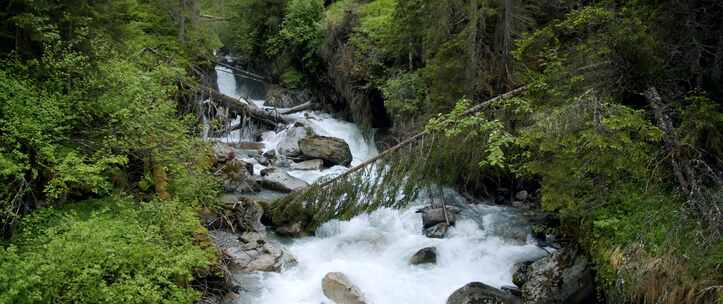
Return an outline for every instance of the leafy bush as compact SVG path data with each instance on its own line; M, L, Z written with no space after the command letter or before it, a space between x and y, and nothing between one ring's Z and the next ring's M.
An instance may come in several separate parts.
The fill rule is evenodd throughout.
M194 272L208 267L214 256L212 252L201 249L192 243L193 235L200 227L195 214L191 209L175 202L152 202L139 205L125 198L104 199L75 203L60 209L42 209L23 219L20 232L14 245L0 250L0 303L187 303L192 303L199 298L199 293L190 287Z

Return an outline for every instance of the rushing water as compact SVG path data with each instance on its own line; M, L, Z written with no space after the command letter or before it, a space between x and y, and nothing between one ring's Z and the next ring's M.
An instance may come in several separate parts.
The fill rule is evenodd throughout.
M455 227L451 227L445 239L426 238L422 233L421 215L414 211L426 202L421 198L413 206L403 210L381 209L372 213L358 216L348 221L331 221L321 226L312 237L284 241L286 248L299 263L280 273L237 273L235 279L242 289L241 297L236 303L301 304L331 303L322 293L321 280L327 272L343 272L362 291L369 302L378 304L391 303L443 303L454 290L470 282L479 281L495 287L512 284L512 267L514 263L545 255L544 251L528 241L529 229L523 218L512 209L485 205L469 205L457 192L447 189L439 194L449 203L464 207ZM353 156L353 166L379 154L372 140L366 139L356 125L336 119L325 113L304 111L288 117L313 129L317 134L341 138L348 143ZM418 249L435 246L438 253L437 264L412 267L407 261ZM310 183L324 176L340 174L349 168L337 166L323 170L289 171L291 175ZM275 149L286 134L286 130L267 131L262 136L265 150ZM219 86L222 93L240 94L236 80L223 79L219 71ZM260 170L264 166L254 164Z

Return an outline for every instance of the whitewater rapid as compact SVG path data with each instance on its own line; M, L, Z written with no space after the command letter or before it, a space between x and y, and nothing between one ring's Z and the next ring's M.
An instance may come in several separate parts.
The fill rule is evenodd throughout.
M323 294L320 281L328 272L343 272L364 294L369 303L380 304L442 304L454 290L468 283L478 281L496 287L512 284L512 266L517 262L534 259L547 253L530 242L529 227L521 216L513 209L482 204L471 205L461 196L449 188L438 195L448 203L463 207L456 224L443 239L427 238L422 232L421 214L414 212L432 199L430 195L423 195L408 208L402 210L384 209L358 216L348 221L331 221L321 226L313 236L289 240L277 238L298 262L280 273L235 273L234 281L240 288L240 298L234 303L273 304L307 304L332 303ZM292 120L313 129L316 134L341 138L349 145L353 158L352 165L358 164L378 154L378 150L369 136L365 136L355 124L336 119L327 113L306 111L289 115ZM324 176L331 176L345 172L348 167L337 166L323 170L289 171L291 175L311 183ZM437 247L437 264L416 266L408 264L409 259L417 250L432 246ZM273 150L283 139L290 125L281 130L267 131L261 135L264 151ZM221 93L239 94L236 80L221 79L229 73L218 72ZM254 130L240 130L233 138L240 138ZM262 100L256 104L263 106Z

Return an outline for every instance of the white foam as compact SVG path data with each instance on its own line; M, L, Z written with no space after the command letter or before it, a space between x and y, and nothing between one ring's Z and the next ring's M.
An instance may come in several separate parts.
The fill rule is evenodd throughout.
M470 282L479 281L495 287L512 284L512 267L514 263L545 254L542 250L533 245L504 240L489 233L472 220L460 220L445 239L433 239L423 236L420 216L412 208L405 210L381 209L369 214L356 217L349 221L332 221L321 226L315 236L294 241L287 248L297 259L298 265L279 274L270 274L254 277L261 289L257 294L249 295L252 303L294 303L305 304L332 303L322 294L321 281L327 272L344 272L364 294L371 303L379 304L390 303L444 303L449 295L455 290ZM413 266L408 264L408 260L418 249L434 245L438 251L437 265Z

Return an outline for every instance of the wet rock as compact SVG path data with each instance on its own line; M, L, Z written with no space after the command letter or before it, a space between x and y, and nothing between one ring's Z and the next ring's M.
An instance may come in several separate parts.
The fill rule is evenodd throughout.
M529 195L527 191L523 190L518 192L515 194L515 199L519 201L524 201L528 199Z
M253 172L253 165L244 161L237 159L231 159L223 163L217 172L223 183L224 189L227 192L250 192L258 190L256 184L250 177Z
M323 160L319 159L312 159L314 160L309 160L291 164L290 167L293 170L321 170L323 166Z
M410 259L409 263L412 265L427 264L431 263L432 264L436 263L437 255L437 251L435 247L427 247L421 249L414 254Z
M271 85L266 91L265 104L271 106L281 108L287 108L296 106L313 99L313 95L307 90L289 90L280 86L276 85Z
M275 168L269 168L262 171L263 178L260 183L264 187L268 189L284 192L291 192L296 191L308 186L308 184L304 181L294 177L283 171Z
M513 286L505 285L500 287L500 290L510 295L517 297L521 297L522 295L522 293L518 286Z
M302 125L295 125L286 131L286 133L282 141L278 143L277 150L279 154L291 157L298 156L302 153L300 146L300 141L308 137L315 135L311 129L307 128Z
M347 276L339 272L332 272L326 274L322 280L322 290L325 296L337 304L365 304L366 302L360 290L349 280Z
M449 226L445 223L440 223L428 228L424 228L424 233L426 237L433 238L444 238L449 228Z
M279 235L287 237L300 237L305 235L304 228L303 230L303 226L300 222L296 222L277 227L275 230Z
M268 159L272 159L276 158L276 150L270 150L263 153L262 156Z
M446 303L451 304L516 304L520 303L518 299L502 291L479 282L472 282L455 291L448 299Z
M440 223L447 223L447 218L449 221L449 225L454 225L456 221L456 212L453 212L451 208L447 207L446 212L446 218L445 215L445 209L441 207L439 208L424 208L419 210L422 214L422 218L423 226L425 229L436 225Z
M332 137L320 136L311 136L300 140L299 143L299 147L303 156L309 159L321 159L323 160L331 165L340 165L347 166L351 164L352 156L350 149L347 143L341 139Z
M267 158L263 156L257 156L253 158L261 165L265 166L269 166L270 164L270 160Z
M589 261L586 257L568 249L563 249L530 264L527 275L527 279L522 286L522 297L525 303L535 304L556 303L586 303L590 299L594 299L594 283Z
M263 232L266 230L265 226L261 223L261 219L263 215L264 211L261 205L257 202L252 200L246 199L242 199L236 203L236 217L240 227L246 231L259 232Z
M529 274L530 266L533 263L530 261L526 261L524 262L520 262L515 264L512 269L513 277L513 282L516 286L521 287L527 282L529 278Z
M213 151L214 159L216 163L223 163L227 161L235 158L235 149L231 146L227 144L218 142L213 145Z
M292 256L277 245L270 242L263 233L247 232L240 236L230 233L218 230L209 232L216 245L229 261L229 268L235 271L246 272L253 272L257 271L268 272L276 272L280 271L285 267L294 264L295 260Z

